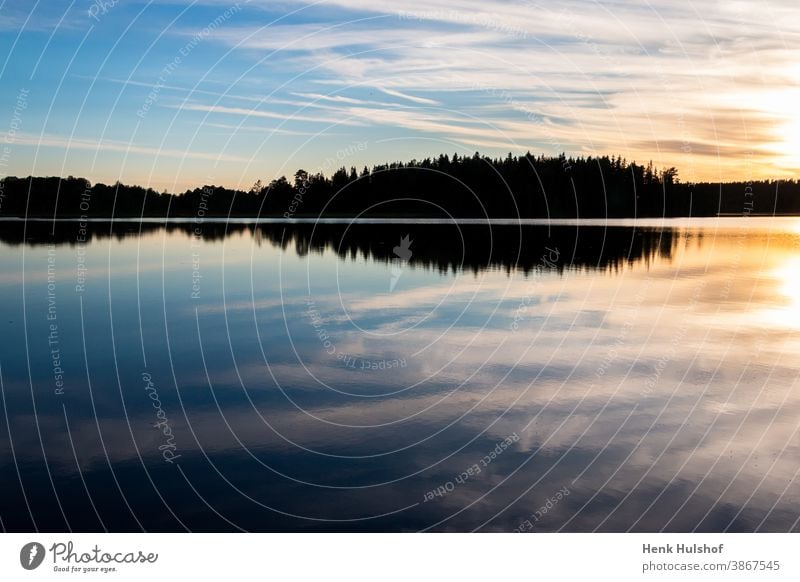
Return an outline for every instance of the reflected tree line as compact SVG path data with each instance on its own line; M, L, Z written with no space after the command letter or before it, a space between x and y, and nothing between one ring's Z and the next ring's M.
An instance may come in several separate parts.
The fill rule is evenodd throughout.
M8 177L0 181L0 216L73 217L167 217L228 216L271 217L366 216L527 218L709 216L720 214L800 214L800 185L797 181L681 184L676 168L656 169L652 163L641 165L616 157L551 157L527 155L493 159L476 153L472 156L449 155L362 168L341 168L330 176L298 170L291 180L283 176L263 185L260 180L247 191L209 185L174 195L139 186L94 184L83 178Z
M670 259L682 235L679 230L667 228L602 227L463 224L269 223L218 222L207 221L198 226L195 222L87 222L16 221L5 223L0 231L0 242L10 245L46 245L51 244L77 246L79 237L85 237L88 244L106 239L121 240L143 236L198 236L207 241L220 241L229 236L250 236L256 246L269 245L302 256L331 253L344 260L390 263L401 261L410 267L446 273L480 273L487 270L501 270L507 273L520 272L527 275L539 270L561 272L568 270L619 270L627 265L648 264L656 258ZM408 239L407 252L402 252L403 239Z

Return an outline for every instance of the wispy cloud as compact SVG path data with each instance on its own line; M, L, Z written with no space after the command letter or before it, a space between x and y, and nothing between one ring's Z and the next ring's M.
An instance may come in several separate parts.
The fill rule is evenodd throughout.
M780 119L770 119L766 95L797 82L797 47L800 43L800 20L784 21L795 11L790 1L769 2L769 10L757 10L744 3L723 4L705 0L686 5L660 0L645 7L621 2L593 3L575 0L547 8L531 2L413 0L400 6L387 0L332 0L324 5L340 8L340 18L324 24L283 25L262 31L227 29L217 40L249 50L288 50L294 65L313 72L314 82L337 87L337 96L327 99L346 113L376 123L433 134L495 149L529 146L551 153L554 145L571 153L618 152L630 158L656 157L663 164L691 166L698 175L708 175L710 159L727 172L739 172L744 154L760 165L756 173L775 173L774 152L786 147L780 135ZM347 91L366 87L425 108L411 113L365 107ZM486 126L480 129L463 119L436 120L427 108L436 106L486 118ZM746 82L749 99L732 107L728 99L741 92ZM562 119L564 123L548 126L531 120Z
M184 111L192 111L248 117L275 119L287 121L299 121L332 125L362 125L360 121L349 119L344 119L332 117L325 117L309 116L296 113L282 113L271 111L266 111L259 109L249 109L238 107L230 107L218 105L208 105L202 104L184 103L184 104L172 106L166 106Z
M97 152L116 152L141 155L155 158L168 157L166 158L205 160L220 162L249 162L248 158L217 152L206 152L179 150L146 146L106 139L96 140L85 138L72 138L65 136L45 134L38 135L32 134L17 134L14 139L15 145L62 149L66 151L73 150L87 150Z
M411 95L405 94L399 91L391 89L387 87L377 87L380 91L388 95L398 97L418 104L429 105L439 105L439 102L434 100Z

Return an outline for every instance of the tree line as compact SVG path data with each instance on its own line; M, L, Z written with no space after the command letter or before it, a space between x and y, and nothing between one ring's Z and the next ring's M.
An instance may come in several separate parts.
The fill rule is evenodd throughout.
M174 194L123 184L91 184L87 179L72 177L7 177L0 181L0 216L109 218L113 217L378 217L537 218L668 217L800 213L800 184L797 180L714 183L681 183L676 167L656 169L651 162L643 166L617 156L583 157L521 155L494 159L476 153L472 156L448 155L362 168L340 168L329 176L299 169L290 180L283 176L264 184L260 180L247 191L209 185Z

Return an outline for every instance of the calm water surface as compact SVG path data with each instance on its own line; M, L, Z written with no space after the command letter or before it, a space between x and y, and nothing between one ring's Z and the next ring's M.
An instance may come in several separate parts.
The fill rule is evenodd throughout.
M535 224L246 223L154 223L0 222L0 372L3 410L0 416L0 521L11 531L297 531L797 531L800 514L800 386L800 220L756 218L654 222Z

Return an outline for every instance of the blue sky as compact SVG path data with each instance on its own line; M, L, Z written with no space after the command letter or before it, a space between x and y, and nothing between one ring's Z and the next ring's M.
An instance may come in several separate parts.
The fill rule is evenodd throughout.
M678 167L684 181L797 176L800 165L800 20L794 0L654 2L413 0L400 4L386 0L247 1L0 0L0 82L0 130L4 147L0 175L81 175L96 181L137 183L171 191L210 182L243 188L300 169L318 171L447 153L503 155L509 153L621 154L628 159Z

